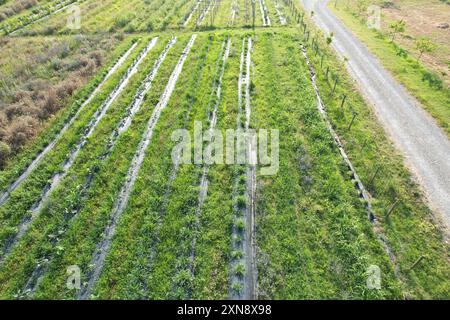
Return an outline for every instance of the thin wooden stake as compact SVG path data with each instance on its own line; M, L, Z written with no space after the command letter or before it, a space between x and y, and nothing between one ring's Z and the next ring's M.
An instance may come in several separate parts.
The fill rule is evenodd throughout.
M398 198L388 211L385 217L386 218L388 218L390 215L394 210L397 205L400 201Z
M347 130L350 131L355 119L357 115L357 113L353 113L353 116L351 121L349 125Z

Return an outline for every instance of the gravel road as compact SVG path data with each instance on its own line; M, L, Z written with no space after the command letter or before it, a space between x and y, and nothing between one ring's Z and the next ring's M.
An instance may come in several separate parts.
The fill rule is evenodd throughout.
M301 0L307 12L314 11L314 21L324 32L334 32L333 46L340 55L348 58L347 68L360 87L363 94L373 107L379 120L396 146L402 153L408 166L416 177L426 195L433 210L442 214L442 219L450 229L450 141L431 116L423 110L418 101L409 94L384 68L381 64L356 37L326 6L327 0Z

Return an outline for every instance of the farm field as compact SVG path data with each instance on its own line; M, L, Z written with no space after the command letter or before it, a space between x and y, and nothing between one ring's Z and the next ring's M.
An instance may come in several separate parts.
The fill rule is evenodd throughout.
M437 214L429 208L421 190L365 100L323 35L317 30L299 3L277 0L244 1L148 0L88 0L80 1L37 1L0 19L0 47L5 54L0 57L0 299L238 299L450 299L450 267L448 238ZM73 29L67 22L80 13L80 29ZM8 9L10 1L0 5L0 14ZM374 272L382 278L372 283Z

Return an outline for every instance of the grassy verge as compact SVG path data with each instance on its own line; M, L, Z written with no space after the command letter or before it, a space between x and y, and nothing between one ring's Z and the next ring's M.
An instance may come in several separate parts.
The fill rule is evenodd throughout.
M401 276L403 297L411 298L448 298L450 269L448 247L437 220L425 203L419 188L406 168L401 157L387 137L377 120L373 110L367 105L354 83L349 76L343 63L325 43L324 37L314 29L312 22L308 20L307 24L312 33L309 39L308 53L316 69L318 84L325 102L332 123L343 142L350 159L371 195L375 213L381 222L382 228L396 256ZM312 37L319 39L319 50L317 55L311 47ZM386 215L391 207L398 199L398 204L387 219ZM330 95L337 75L339 81L333 96ZM411 269L415 262L424 255L424 262ZM357 115L349 131L349 126L355 112ZM341 107L343 95L347 96L345 104ZM324 54L324 59L321 67L321 55ZM320 34L316 38L313 34Z
M357 18L344 9L334 8L334 6L329 6L332 11L340 18L349 29L353 31L356 35L393 75L411 93L436 120L450 138L450 89L444 86L438 76L431 72L419 62L416 58L396 44L392 42L388 36L374 29L368 29L366 25Z

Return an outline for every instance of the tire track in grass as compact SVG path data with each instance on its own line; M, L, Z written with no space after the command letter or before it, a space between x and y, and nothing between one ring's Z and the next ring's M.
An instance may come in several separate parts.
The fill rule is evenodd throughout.
M73 164L80 151L86 144L97 126L106 114L110 107L116 99L122 92L128 84L132 76L137 73L139 66L150 51L156 44L158 38L153 38L142 51L129 69L126 74L97 111L95 113L93 118L87 126L81 139L77 144L75 148L73 148L68 157L63 164L62 170L54 174L49 185L46 186L38 201L30 208L31 214L29 217L24 218L18 227L18 231L14 237L6 243L3 256L0 259L0 264L2 264L9 255L12 250L27 232L31 224L39 215L48 198L52 192L59 184Z
M144 80L143 84L139 87L133 101L127 110L125 118L123 118L118 126L111 135L105 149L100 158L100 161L105 161L114 147L120 135L129 128L135 115L140 109L143 103L145 96L152 87L153 82L157 74L169 51L178 39L174 36L165 47L159 57L158 57L149 73ZM39 284L38 279L47 271L48 267L47 263L44 265L40 263L35 268L32 274L28 280L22 292L27 293L32 296L36 290ZM81 199L79 203L83 202L83 200L92 183L92 180L94 176L95 168L91 168L90 172L87 177L80 191ZM79 207L74 213L67 225L70 226L77 215L81 208ZM57 246L60 241L56 241L51 245Z
M44 156L48 154L55 146L60 140L64 134L68 129L75 121L84 110L84 109L92 100L101 89L103 86L116 71L121 67L138 44L136 41L119 59L110 69L106 75L100 83L96 87L89 96L82 104L78 109L78 110L63 127L50 144L47 145L37 156L31 163L15 181L9 185L5 191L0 195L0 208L9 198L11 193L17 189L22 183L37 167L40 163Z
M87 286L81 290L78 298L84 300L88 299L92 293L95 285L102 271L105 260L111 246L111 242L115 232L117 224L121 216L127 205L130 193L133 187L138 175L145 156L146 150L150 143L154 129L162 112L167 105L169 101L183 67L185 61L198 35L194 34L189 41L180 58L170 77L167 85L160 99L153 112L134 157L130 168L127 175L126 181L120 192L115 206L111 215L112 219L110 224L105 228L103 240L98 243L94 252L91 264L94 268L89 278Z
M202 212L202 208L207 196L208 188L208 174L210 166L208 163L203 166L203 170L200 183L200 187L198 200L198 204L195 212L194 233L192 242L191 246L190 261L190 270L192 275L195 275L195 267L194 260L195 262L196 252L197 234L200 229L200 216ZM215 89L216 100L210 119L209 135L213 137L214 132L217 122L217 118L218 108L221 101L222 85L223 78L225 70L227 60L230 53L231 41L230 37L226 42L225 50L222 49L223 53L221 61L220 72L217 85ZM225 41L222 46L222 48L225 44Z
M362 182L358 175L345 150L340 138L334 129L328 117L327 112L316 83L316 74L313 65L311 64L307 54L306 48L303 45L300 47L310 72L310 77L317 99L317 107L320 115L326 124L328 130L333 138L334 141L339 150L340 154L349 170L352 172L352 177L355 181L355 186L359 193L359 195L364 201L369 220L372 224L375 235L389 257L394 269L395 276L400 280L405 279L400 272L396 257L391 247L385 234L381 231L382 229L372 209L371 200L369 193Z

